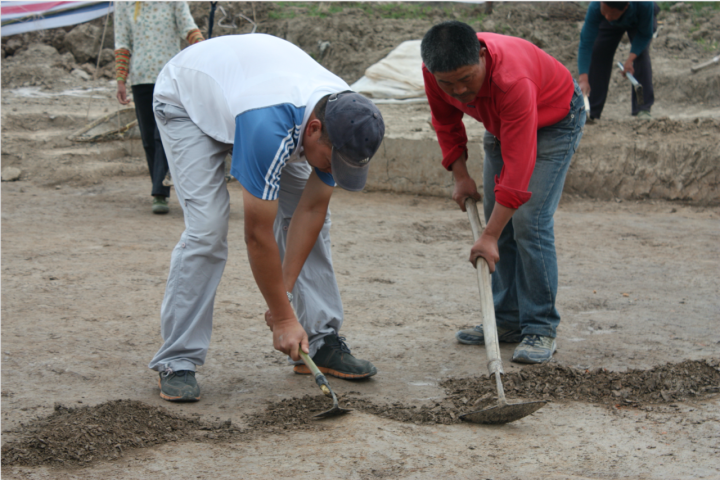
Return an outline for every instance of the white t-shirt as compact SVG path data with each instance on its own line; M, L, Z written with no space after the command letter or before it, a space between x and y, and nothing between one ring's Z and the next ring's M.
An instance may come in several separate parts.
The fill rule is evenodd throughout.
M178 106L187 111L190 118L205 134L222 143L233 144L233 159L231 172L251 194L259 198L273 200L277 198L281 171L292 155L296 160L301 143L301 135L316 103L325 95L350 90L348 84L319 64L298 47L282 39L267 34L248 34L223 36L200 42L185 49L169 61L159 75L154 88L154 102ZM332 176L315 170L326 184L334 186Z

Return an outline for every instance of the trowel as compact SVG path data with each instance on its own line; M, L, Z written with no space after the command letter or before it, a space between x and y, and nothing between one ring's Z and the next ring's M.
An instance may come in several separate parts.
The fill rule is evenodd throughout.
M632 85L633 89L635 90L637 101L637 105L640 106L644 104L643 90L643 86L638 82L632 74L625 72L623 64L621 62L617 62L617 65L620 69L626 76Z
M488 362L489 375L495 375L498 398L497 405L491 407L461 415L460 419L468 422L484 424L505 424L522 418L533 413L545 405L546 401L538 401L510 404L506 400L500 374L504 373L500 354L489 267L484 257L477 257L476 266L481 302L483 331L485 339L485 346ZM474 199L469 198L464 202L472 228L474 240L478 240L484 228Z
M340 408L337 397L331 388L325 376L315 364L308 354L307 354L300 349L299 353L303 361L314 375L317 384L325 395L332 398L333 402L333 407L329 410L313 416L313 418L322 419L343 415L352 411L351 409Z

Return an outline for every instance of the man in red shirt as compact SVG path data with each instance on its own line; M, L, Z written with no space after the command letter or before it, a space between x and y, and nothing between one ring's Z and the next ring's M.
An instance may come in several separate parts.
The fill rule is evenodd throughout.
M555 305L558 274L554 241L553 216L559 202L566 174L572 157L579 144L586 115L581 92L568 70L556 60L532 44L519 38L489 33L477 33L468 25L454 20L433 26L424 36L421 47L425 88L432 113L432 120L443 154L443 166L452 172L455 183L452 197L464 212L465 198L482 198L467 170L467 138L462 120L465 113L483 123L486 130L484 141L485 158L483 168L484 212L488 225L471 250L470 262L481 256L486 259L490 267L499 338L501 342L521 342L514 352L513 362L540 363L550 360L556 348L556 329L561 319ZM482 325L459 331L456 336L463 344L484 344Z

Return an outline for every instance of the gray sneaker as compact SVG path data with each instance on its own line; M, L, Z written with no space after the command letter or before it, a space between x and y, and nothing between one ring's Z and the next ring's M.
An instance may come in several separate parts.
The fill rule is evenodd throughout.
M459 343L469 345L484 345L484 335L482 325L478 325L470 329L461 330L456 333L456 337ZM520 330L513 330L497 327L499 342L506 343L518 343L522 341L522 335Z
M526 335L523 339L521 344L515 349L512 359L513 362L521 363L536 364L543 363L549 361L556 350L556 342L554 338L546 336L534 335Z
M195 371L182 370L180 371L170 371L160 372L158 382L160 389L160 395L163 399L174 402L194 402L200 400L200 388L195 378Z

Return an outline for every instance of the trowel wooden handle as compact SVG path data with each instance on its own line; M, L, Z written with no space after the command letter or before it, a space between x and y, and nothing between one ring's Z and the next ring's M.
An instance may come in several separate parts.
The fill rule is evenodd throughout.
M314 375L322 375L322 374L318 368L314 363L307 353L306 353L300 349L299 350L299 354L304 363L305 363Z
M315 380L318 385L326 396L331 396L331 392L326 378L322 372L318 368L308 354L299 349L299 353L303 361L308 367L315 376Z
M485 340L486 351L488 362L488 367L490 374L498 372L503 373L500 354L493 299L491 283L491 276L487 262L483 257L478 257L476 261L476 269L481 303L483 331ZM475 242L479 239L484 228L479 214L475 200L468 197L465 201L465 206L471 225Z
M480 237L484 228L483 223L478 211L477 205L475 200L469 197L465 199L465 204L466 210L468 214L473 234L474 241L477 241Z

